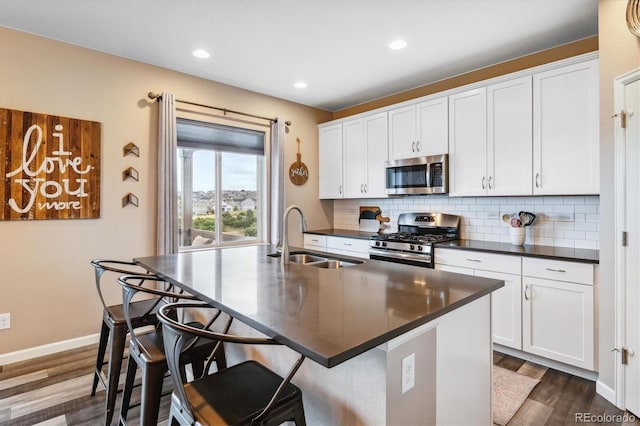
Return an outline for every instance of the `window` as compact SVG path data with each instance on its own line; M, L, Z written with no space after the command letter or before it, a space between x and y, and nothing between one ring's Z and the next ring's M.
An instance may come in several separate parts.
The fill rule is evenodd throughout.
M267 218L265 212L265 132L184 119L177 119L178 163L178 205L180 250L186 249L241 244L264 243Z

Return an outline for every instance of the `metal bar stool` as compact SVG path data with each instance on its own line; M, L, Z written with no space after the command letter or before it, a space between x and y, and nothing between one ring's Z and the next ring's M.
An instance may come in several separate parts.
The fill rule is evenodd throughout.
M113 417L125 345L128 332L128 328L122 304L107 305L102 289L103 280L105 272L110 272L118 275L106 274L113 277L113 283L116 283L117 276L124 274L135 274L139 276L141 281L151 275L143 268L132 262L102 259L95 259L90 262L95 270L95 279L97 291L103 306L103 318L91 396L95 396L98 384L101 380L106 389L105 414L104 424L109 426ZM131 324L135 327L157 324L157 318L154 311L155 307L154 301L140 301L131 307ZM105 356L107 349L108 342L108 364L106 381L103 377L103 368L106 363Z
M129 410L136 372L139 367L142 374L140 409L140 425L157 425L158 412L161 400L164 377L168 370L166 357L164 351L162 328L158 324L153 331L142 333L137 332L131 321L131 310L135 303L134 299L152 300L159 307L163 306L168 303L183 299L194 300L195 296L174 288L172 284L165 282L162 278L131 275L126 275L118 278L118 283L122 286L124 315L130 329L129 355L126 372L126 377L122 397L122 402L119 423L126 424L127 415ZM216 346L216 342L210 340L198 342L192 346L190 352L180 359L180 369L184 370L184 365L191 364L194 375L200 375L204 369L205 360L211 357L211 361L215 360L219 370L226 368L226 359L223 346ZM196 321L190 322L190 326L197 328L210 327L220 314L219 310L206 325Z
M180 368L180 360L201 340L217 342L216 348L224 343L259 345L278 345L279 343L269 338L236 336L227 333L232 320L230 317L224 332L216 332L208 328L199 328L176 320L178 310L186 317L201 315L203 311L215 309L201 302L181 302L162 306L157 314L163 329L165 350L175 389L172 395L169 425L209 425L214 424L237 425L271 425L280 424L286 421L294 421L297 426L305 426L305 418L301 390L290 382L306 357L301 354L284 379L274 372L256 361L246 361L210 374L207 363L201 377L188 383Z

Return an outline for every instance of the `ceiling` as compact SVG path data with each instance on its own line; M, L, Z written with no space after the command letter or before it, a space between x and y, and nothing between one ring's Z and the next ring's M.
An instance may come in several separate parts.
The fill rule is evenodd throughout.
M524 55L597 34L597 0L180 0L0 0L0 25L277 97L327 110L334 111ZM389 50L388 44L399 37L409 44L402 50ZM212 56L207 59L197 59L190 53L196 48L208 49ZM302 90L292 87L299 80L309 85Z

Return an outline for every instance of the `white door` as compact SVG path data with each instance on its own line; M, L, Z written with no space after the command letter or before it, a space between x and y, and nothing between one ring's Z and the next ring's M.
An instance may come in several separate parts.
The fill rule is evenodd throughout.
M417 124L417 150L421 156L439 155L448 153L448 97L443 97L438 99L421 103L416 106Z
M505 281L505 286L491 293L492 305L492 328L493 342L520 350L522 349L522 335L521 282L522 280L521 275L508 274L481 270L476 270L474 275L482 277L501 280Z
M319 128L319 198L323 199L342 198L342 178L343 174L342 167L342 123Z
M360 198L364 197L364 187L366 180L366 151L363 121L361 118L356 120L346 121L342 123L343 131L342 146L343 154L342 158L343 182L343 198Z
M367 176L364 190L366 198L379 198L386 197L385 191L386 187L386 177L385 162L388 158L388 123L387 112L376 114L364 118L366 148L367 164L366 162Z
M532 76L526 76L487 87L487 133L488 137L487 168L488 177L487 184L489 195L532 195L532 189L532 107Z
M615 86L615 100L616 112L625 111L626 128L622 128L622 118L619 114L615 122L617 167L616 178L616 213L618 239L625 231L627 236L626 248L618 241L616 253L616 262L617 290L622 295L618 307L619 313L616 320L621 328L618 328L616 347L629 350L628 364L619 369L623 385L618 399L619 405L640 416L640 285L638 281L640 274L640 184L640 110L640 70L617 79Z
M599 96L598 59L589 61L539 73L533 76L533 87L534 181L534 194L546 195L557 194L599 194Z
M389 111L389 158L392 160L420 156L416 151L416 121L415 104L409 106L400 108Z
M487 184L486 167L486 89L484 87L449 96L449 136L450 196L467 196L486 195Z

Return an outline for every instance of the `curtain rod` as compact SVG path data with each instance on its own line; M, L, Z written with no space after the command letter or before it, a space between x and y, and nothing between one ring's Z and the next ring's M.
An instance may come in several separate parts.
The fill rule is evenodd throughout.
M265 117L260 116L242 112L236 111L218 107L206 105L178 99L176 99L176 102L206 108L222 111L226 114L226 113L230 113L237 114L259 119L266 120L270 122L276 122L277 119ZM162 98L163 95L152 92L148 92L148 97L153 100L157 100ZM285 126L291 126L291 121L285 121Z

